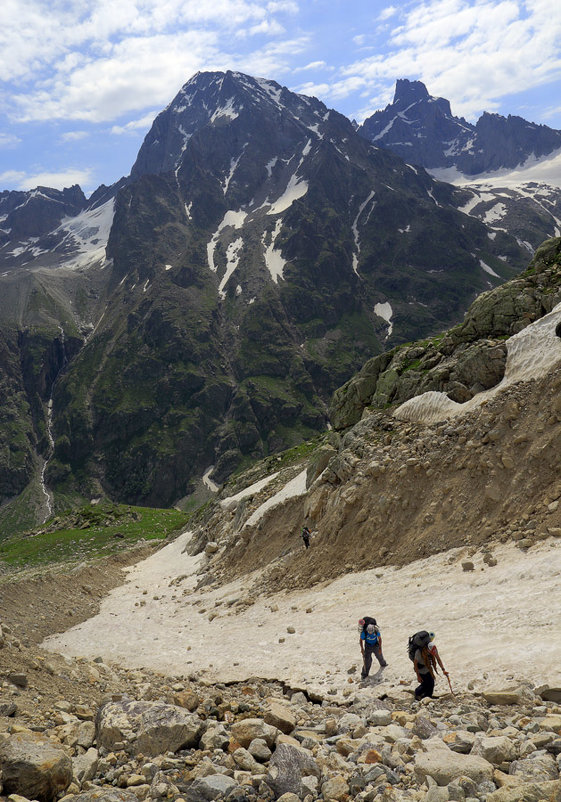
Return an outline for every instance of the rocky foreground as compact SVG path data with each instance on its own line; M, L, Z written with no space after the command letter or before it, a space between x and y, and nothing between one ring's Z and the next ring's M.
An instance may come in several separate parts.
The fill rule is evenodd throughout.
M70 660L26 645L4 626L0 655L3 671L0 711L0 765L4 799L81 802L104 800L108 802L228 800L232 802L281 802L426 800L430 802L532 802L561 799L561 689L526 685L508 689L445 696L419 703L413 700L411 685L374 696L372 687L357 686L354 668L350 670L344 699L325 698L281 683L254 678L242 683L213 685L196 675L173 677L106 665L101 661ZM13 670L20 660L22 670Z

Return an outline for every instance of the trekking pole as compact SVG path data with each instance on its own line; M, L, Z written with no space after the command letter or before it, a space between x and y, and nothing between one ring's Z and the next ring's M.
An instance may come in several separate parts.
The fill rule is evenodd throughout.
M444 672L447 678L449 684L450 690L453 696L455 696L455 694L452 688L450 678L448 672Z

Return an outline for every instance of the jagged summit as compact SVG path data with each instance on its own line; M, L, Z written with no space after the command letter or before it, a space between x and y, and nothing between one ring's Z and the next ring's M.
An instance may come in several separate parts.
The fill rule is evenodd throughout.
M397 79L396 84L393 102L393 106L402 105L407 105L422 100L426 100L430 97L427 89L424 83L420 81L412 81L405 79Z
M196 150L201 136L214 136L212 129L228 128L233 137L255 138L264 126L268 136L277 131L272 143L281 149L294 142L295 131L302 137L307 129L319 137L323 122L330 116L329 110L317 99L295 94L272 80L252 77L239 72L227 71L223 72L199 72L186 83L165 110L157 116L141 148L131 172L132 179L146 173L157 174L178 169L188 150ZM332 113L343 124L351 125L342 115Z
M518 117L484 113L475 125L452 114L448 99L432 97L422 82L398 78L393 102L381 111L377 111L361 125L358 132L375 145L389 148L410 163L420 165L428 169L454 167L466 175L474 175L503 168L513 168L523 163L530 157L538 158L551 153L561 146L561 132L543 125L537 125Z

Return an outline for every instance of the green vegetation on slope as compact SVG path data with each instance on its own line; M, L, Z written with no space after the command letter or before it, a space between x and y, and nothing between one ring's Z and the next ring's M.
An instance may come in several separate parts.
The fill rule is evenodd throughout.
M17 537L6 539L0 543L0 564L13 569L29 568L62 562L72 562L108 555L140 541L162 540L183 530L191 517L186 513L173 509L160 509L128 506L102 502L98 505L89 505L74 513L53 518L42 528Z

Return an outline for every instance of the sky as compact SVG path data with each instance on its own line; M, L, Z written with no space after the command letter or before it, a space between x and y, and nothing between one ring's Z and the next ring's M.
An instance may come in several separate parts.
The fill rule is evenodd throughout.
M109 185L128 174L152 121L196 71L230 69L272 79L294 91L315 96L327 105L359 121L392 101L396 78L424 81L431 95L449 98L453 114L475 122L483 111L520 115L528 120L561 129L561 3L557 0L389 0L75 0L2 0L0 7L0 190L29 189L39 185L61 188L78 183L87 195L101 184Z

